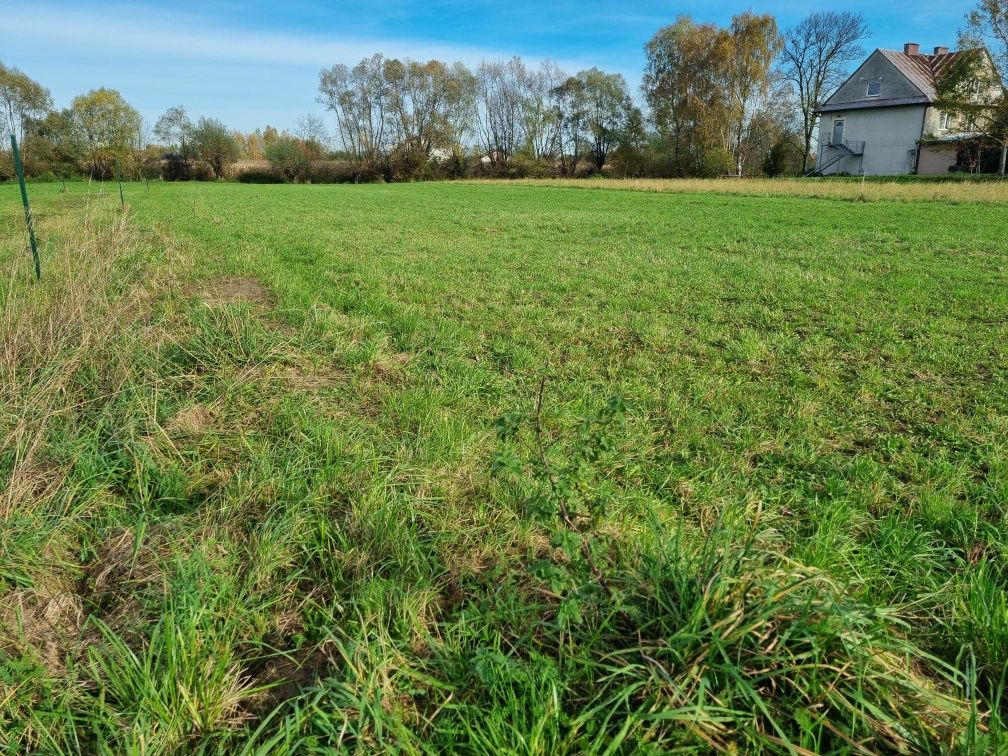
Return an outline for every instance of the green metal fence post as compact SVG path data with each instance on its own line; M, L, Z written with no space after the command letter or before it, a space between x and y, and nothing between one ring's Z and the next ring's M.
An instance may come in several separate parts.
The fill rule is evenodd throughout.
M121 169L118 159L115 162L116 175L118 182L121 205L121 210L125 211L124 210L124 201L122 184L122 180Z
M23 204L24 208L26 224L28 229L31 250L33 258L36 279L41 280L41 266L33 220L28 197L23 165L16 137L12 130L10 136L11 146Z

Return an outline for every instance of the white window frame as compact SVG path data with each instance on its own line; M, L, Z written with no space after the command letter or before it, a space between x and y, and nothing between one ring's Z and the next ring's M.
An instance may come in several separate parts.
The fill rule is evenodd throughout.
M881 92L882 82L879 80L875 80L871 81L868 81L867 85L866 94L866 98L878 98L881 96ZM872 94L872 89L873 85L877 86L877 90L875 94Z
M942 130L950 130L952 127L952 115L947 112L942 112L940 115L939 128Z

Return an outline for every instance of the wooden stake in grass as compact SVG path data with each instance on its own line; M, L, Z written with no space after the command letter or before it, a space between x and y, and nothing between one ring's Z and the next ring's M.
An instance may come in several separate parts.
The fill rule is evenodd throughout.
M11 146L23 204L35 270L36 280L40 280L41 274L40 260L32 215L27 192L24 169L16 137L12 129L10 136Z

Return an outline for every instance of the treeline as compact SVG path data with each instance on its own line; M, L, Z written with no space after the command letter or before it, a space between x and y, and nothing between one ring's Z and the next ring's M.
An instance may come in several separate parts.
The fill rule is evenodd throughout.
M270 128L250 133L235 132L213 117L191 118L182 105L169 108L151 128L117 91L101 88L75 98L68 109L55 110L47 90L16 69L0 65L0 102L21 139L27 171L33 176L154 177L177 180L236 177L248 181L387 181L474 176L511 177L600 174L664 177L797 174L809 168L816 108L863 54L860 42L869 34L862 17L854 13L815 13L783 33L772 15L745 12L724 27L683 17L658 31L645 47L647 63L638 99L622 75L591 68L570 74L549 60L532 66L518 57L483 62L473 69L461 63L391 59L377 53L354 66L336 65L320 72L318 100L331 114L332 130L318 114L303 116L293 134ZM10 175L9 154L0 165L0 175Z
M592 68L570 75L548 60L533 68L520 59L485 62L472 71L459 62L389 60L377 53L352 68L339 64L320 73L320 100L335 116L337 139L360 180L487 174L502 176L612 174L626 176L778 175L806 171L810 159L816 108L864 53L860 43L869 33L862 17L853 13L815 13L782 34L773 15L747 12L735 16L728 27L697 23L685 16L657 32L646 46L647 67L642 81L643 112L622 76Z

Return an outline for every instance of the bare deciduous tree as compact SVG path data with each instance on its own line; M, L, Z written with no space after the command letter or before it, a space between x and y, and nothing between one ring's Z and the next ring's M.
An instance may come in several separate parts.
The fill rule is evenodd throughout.
M351 69L340 63L320 73L320 102L336 115L337 136L342 146L357 164L358 171L378 171L389 154L392 136L388 127L392 104L392 93L385 82L384 71L385 58L380 54L376 54Z
M300 139L306 143L314 142L320 145L324 145L328 143L329 137L324 119L319 115L315 113L307 113L300 117L296 124L295 132Z
M494 165L507 162L522 147L523 135L522 117L523 107L523 82L526 76L526 68L519 57L506 61L483 61L476 72L476 83L477 101L476 105L477 133L481 147Z
M813 133L817 119L816 112L830 92L842 82L851 64L863 57L864 51L859 42L871 35L863 17L858 12L813 12L796 26L786 31L780 56L782 74L792 84L803 123L804 152L802 171L807 171Z
M532 157L542 160L551 160L556 157L558 146L560 121L551 101L551 92L566 80L566 74L552 61L544 60L538 70L527 70L519 85L523 93L522 102L522 127L524 134L524 147Z
M587 109L584 90L584 82L576 76L570 76L552 89L551 97L557 120L557 147L561 170L564 174L572 176L576 173L582 150L584 125L587 119Z
M193 126L183 105L177 105L170 108L159 117L153 128L154 135L167 147L177 152L184 165L190 157L190 145Z

